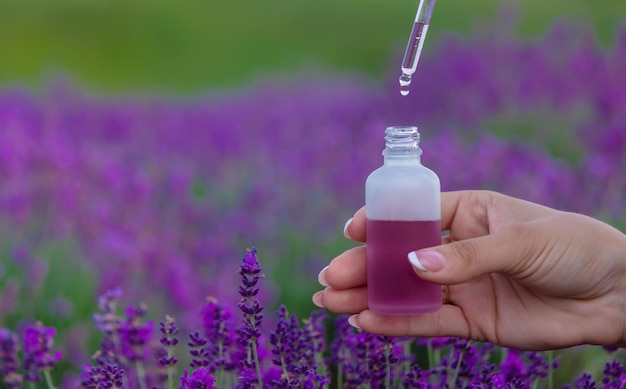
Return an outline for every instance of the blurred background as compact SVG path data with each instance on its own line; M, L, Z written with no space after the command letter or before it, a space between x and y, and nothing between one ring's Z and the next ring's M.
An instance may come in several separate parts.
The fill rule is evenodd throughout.
M107 92L150 91L184 93L205 91L209 88L225 88L242 87L253 80L272 74L294 74L304 69L335 73L339 71L363 73L378 81L390 66L397 66L417 8L417 1L327 0L296 2L280 0L232 5L227 2L186 1L184 5L165 0L97 1L68 0L52 1L3 1L0 17L0 42L3 52L0 68L0 80L5 84L21 83L39 89L61 72L91 90ZM523 36L541 36L556 18L583 20L592 26L600 42L606 46L615 40L615 28L626 9L623 0L605 0L600 4L587 0L524 1L479 0L475 1L448 0L438 2L426 47L431 49L438 38L452 32L464 34L484 28L504 6L518 10L519 23L516 27Z
M197 311L208 294L236 303L237 268L247 247L257 246L264 273L263 299L272 313L281 302L304 318L314 308L309 298L318 288L316 274L330 259L352 245L340 234L345 220L361 205L365 176L379 165L384 126L401 123L420 125L425 164L439 173L444 190L472 188L493 189L563 209L585 212L625 229L626 147L626 1L556 0L546 1L438 0L410 97L399 98L398 71L418 1L343 0L238 2L141 0L88 1L84 0L0 0L0 325L15 328L32 319L59 328L66 372L76 371L98 345L91 320L99 293L121 286L126 304L146 301L155 320L173 313L188 331L197 321ZM598 371L605 361L591 349L576 349L566 357L571 364L563 379L585 370Z

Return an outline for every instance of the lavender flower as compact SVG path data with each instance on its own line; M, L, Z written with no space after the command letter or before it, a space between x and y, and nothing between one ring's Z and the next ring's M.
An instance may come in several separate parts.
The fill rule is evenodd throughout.
M173 355L174 347L178 344L178 340L177 336L179 332L174 319L170 316L166 316L165 321L160 322L160 331L162 335L159 341L162 346L166 348L167 352L164 356L160 357L158 361L160 365L166 368L167 372L169 387L171 389L173 388L173 368L179 360Z
M330 382L330 379L327 359L324 355L326 348L326 322L330 319L324 310L320 310L312 312L309 318L304 320L304 331L307 341L310 345L310 350L308 362L309 366L314 366L316 373L324 377Z
M116 306L122 294L121 288L116 288L106 292L98 298L98 304L99 312L94 315L94 319L99 330L108 335L110 335L117 331L122 320L119 316L116 315Z
M416 364L410 367L409 371L405 373L402 382L403 386L407 389L424 389L428 387L427 380L426 382L426 377L423 376L423 372L420 366Z
M190 377L188 370L185 369L184 376L180 377L181 385L178 389L219 389L215 384L215 378L211 374L209 370L205 368L200 368L192 372Z
M290 315L284 305L281 305L277 313L278 319L275 330L270 333L270 342L272 346L273 363L282 370L282 375L285 380L296 378L301 374L301 352L305 346L302 342L301 337L301 330L297 318L294 313Z
M51 381L50 371L54 366L62 357L62 353L58 351L53 351L54 339L56 335L56 329L49 327L45 327L42 323L38 322L36 324L25 328L23 337L24 359L24 380L28 382L35 383L41 380L40 374L43 373L50 388L54 387Z
M102 332L104 336L100 343L100 349L97 359L99 364L104 365L125 366L123 362L124 357L121 353L121 343L119 331L123 321L122 317L118 316L116 311L117 305L122 293L121 288L116 288L103 293L98 299L98 312L93 315L94 321L98 330Z
M347 315L339 315L335 320L335 333L332 341L330 345L330 360L331 364L335 365L337 369L337 383L339 387L343 387L344 379L344 375L350 373L350 361L352 354L349 342L349 340L354 334L354 328L349 324Z
M247 251L239 270L241 277L241 284L239 288L239 293L242 298L238 305L244 316L244 325L238 331L238 342L246 351L246 356L241 361L242 366L244 373L240 378L240 386L249 382L249 373L245 373L246 370L255 371L259 388L263 388L258 351L259 342L263 308L256 297L259 291L258 285L259 281L263 276L256 255L256 249L252 248Z
M17 354L20 349L18 336L5 328L0 328L0 377L2 377L2 383L9 389L14 389L21 388L23 379L21 375L18 373L19 361Z
M585 373L575 381L575 388L578 389L596 389L596 382L594 381L592 376L588 373Z
M209 366L210 362L209 355L209 351L205 347L207 344L207 340L197 331L189 335L190 341L187 343L190 348L190 354L192 358L190 365L193 368L201 368Z
M617 359L610 362L607 362L603 370L604 377L602 379L602 383L604 388L622 388L626 382L624 374L624 367L619 359Z
M123 385L124 370L115 365L106 363L103 365L98 363L96 366L88 365L84 366L80 378L80 387L87 389L98 389L102 388L113 389L121 389Z
M138 384L141 389L147 388L147 376L145 370L144 361L149 354L148 346L152 341L154 326L153 322L149 320L144 323L143 320L147 313L147 307L141 304L136 306L130 306L125 310L126 320L121 323L118 332L120 338L121 348L121 353L127 361L134 364L136 372Z
M520 377L525 378L528 374L528 367L525 362L521 351L513 349L508 349L504 360L500 366L500 370L505 377L507 382L509 382L516 378Z
M207 340L205 351L203 356L211 373L215 375L217 380L217 385L221 386L224 374L233 371L236 367L233 358L235 342L234 324L231 312L227 307L219 303L216 298L209 297L201 310L201 314L204 332Z
M144 323L143 320L147 313L147 307L143 304L135 306L130 306L125 310L126 320L121 323L118 331L120 338L122 354L130 362L139 362L145 359L148 354L146 346L151 343L154 330L154 326L153 322L149 320Z

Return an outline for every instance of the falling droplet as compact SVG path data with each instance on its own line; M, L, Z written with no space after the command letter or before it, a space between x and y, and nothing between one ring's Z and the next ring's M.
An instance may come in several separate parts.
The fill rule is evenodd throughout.
M402 96L407 96L409 93L409 88L411 81L411 75L404 73L403 73L401 77L399 79L400 87L400 91Z

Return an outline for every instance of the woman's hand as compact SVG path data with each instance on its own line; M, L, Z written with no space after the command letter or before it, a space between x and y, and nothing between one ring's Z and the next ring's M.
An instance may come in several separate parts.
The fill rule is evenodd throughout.
M516 348L537 350L558 348L581 344L619 345L626 343L626 236L610 226L592 218L578 214L559 211L496 193L482 190L442 193L442 229L450 231L439 246L417 251L412 257L415 271L424 279L444 286L448 301L438 312L407 316L390 316L377 314L368 310L366 275L366 246L353 248L336 257L320 274L319 279L326 289L313 295L313 302L336 313L353 313L350 323L368 332L396 336L443 336L464 337ZM365 211L363 207L346 226L345 234L358 242L366 242Z

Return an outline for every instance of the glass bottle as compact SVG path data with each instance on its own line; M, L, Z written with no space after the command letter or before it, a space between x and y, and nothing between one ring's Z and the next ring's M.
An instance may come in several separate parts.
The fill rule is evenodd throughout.
M438 176L431 170L421 164L421 150L419 146L419 133L417 127L387 127L385 134L386 146L383 152L384 164L368 176L365 187L367 251L367 275L369 310L382 314L405 315L437 311L441 306L442 292L441 286L424 281L415 274L407 258L407 254L412 251L441 244L441 223L440 182Z

